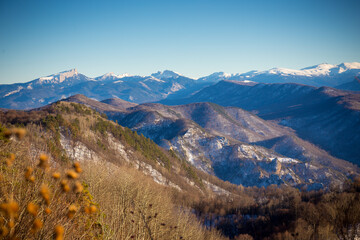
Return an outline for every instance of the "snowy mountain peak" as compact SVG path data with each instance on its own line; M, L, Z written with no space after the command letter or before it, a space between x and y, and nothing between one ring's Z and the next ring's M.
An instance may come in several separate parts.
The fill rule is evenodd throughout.
M349 70L356 69L354 70L360 69L360 63L354 62L352 63L342 63L338 65L336 65L325 63L320 64L309 67L304 68L300 70L296 70L283 68L274 68L267 71L262 72L264 73L273 74L287 76L291 75L294 76L300 76L313 77L338 74L345 72Z
M338 65L339 67L347 70L354 69L360 69L360 63L358 62L353 62L351 63L342 63Z
M65 79L73 77L79 74L75 68L73 69L61 72L57 74L50 75L46 77L42 77L38 79L37 83L42 84L47 84L62 83Z
M205 77L200 78L197 80L202 81L206 81L215 82L221 80L225 80L230 78L235 75L223 72L214 72L214 73L209 75Z
M113 73L114 72L111 72L107 73L103 75L96 78L96 80L102 81L107 80L111 80L120 79L126 77L130 77L131 75L127 73L118 75Z
M181 76L182 76L182 75L176 72L168 70L163 70L165 71L159 71L156 73L151 74L151 76L152 76L158 79L164 79L173 78L177 78Z
M326 63L322 63L320 64L308 67L301 69L301 71L308 70L328 70L333 68L337 68L339 66L335 65Z
M232 76L233 75L228 73L222 72L216 72L208 76L212 77L216 77L214 76L224 78L228 78Z

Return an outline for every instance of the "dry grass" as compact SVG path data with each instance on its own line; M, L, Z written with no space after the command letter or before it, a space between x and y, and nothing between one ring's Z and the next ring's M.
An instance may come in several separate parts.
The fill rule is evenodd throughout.
M19 131L15 130L18 140L14 139L7 142L0 141L1 162L0 169L0 229L1 239L89 239L101 237L101 232L97 228L96 222L97 216L96 212L86 213L85 209L92 206L91 197L82 187L82 178L72 173L80 169L80 166L76 167L69 166L69 171L71 174L66 175L64 169L60 168L57 173L49 167L49 157L44 154L39 155L33 159L29 156L27 145L29 140L19 141L24 135L24 128ZM65 181L68 191L65 191L64 186L60 183Z
M160 186L153 182L151 178L145 176L134 169L123 167L116 169L110 169L103 165L93 163L89 163L85 166L84 177L89 185L89 189L97 202L101 203L102 217L101 222L103 227L105 239L200 239L222 239L218 233L205 230L194 218L190 216L189 212L176 206L172 203L168 188Z
M223 239L218 232L206 230L192 215L190 211L174 204L171 198L172 194L169 188L163 187L157 184L137 170L125 166L110 168L99 162L88 162L81 165L77 163L68 165L60 162L55 162L53 158L47 154L40 154L38 147L44 151L48 148L43 145L42 134L33 126L29 126L31 134L25 137L25 131L19 129L3 134L7 138L12 137L9 141L0 140L0 210L0 229L1 239L146 239Z

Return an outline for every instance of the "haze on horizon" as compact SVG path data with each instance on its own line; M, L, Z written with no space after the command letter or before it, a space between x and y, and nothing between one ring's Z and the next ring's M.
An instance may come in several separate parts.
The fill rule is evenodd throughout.
M218 1L214 0L154 1L139 0L129 1L46 1L6 0L0 2L0 83L26 82L37 78L73 68L90 77L95 77L108 72L148 75L159 70L169 69L190 77L197 78L218 71L241 73L256 69L263 70L275 67L299 69L321 63L360 62L360 14L360 2L355 0L335 1L317 0L291 1L281 0L269 1L265 0L241 1L234 0Z

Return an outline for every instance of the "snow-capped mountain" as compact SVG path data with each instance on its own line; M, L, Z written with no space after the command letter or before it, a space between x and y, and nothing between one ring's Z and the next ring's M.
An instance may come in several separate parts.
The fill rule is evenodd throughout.
M50 75L45 77L41 77L30 82L30 84L44 85L49 84L63 84L70 85L86 81L90 81L94 79L89 78L84 75L78 73L76 69L72 69L70 70L61 72L57 74Z
M101 100L116 97L128 101L138 103L156 101L160 100L175 94L181 97L198 90L202 88L204 84L197 84L196 80L185 77L177 73L167 70L161 72L155 73L150 76L134 76L127 74L117 75L113 73L108 73L95 78L91 78L79 73L75 68L71 70L36 79L26 83L4 85L0 85L0 108L25 109L40 107L58 100L63 99L76 94L83 94L89 97Z
M190 96L202 89L222 80L236 80L242 84L251 85L256 84L256 82L269 83L298 83L315 86L337 86L343 89L358 90L358 83L353 80L360 78L360 63L344 63L337 65L325 64L321 64L299 70L294 70L282 68L275 68L265 71L252 71L240 74L232 74L221 72L217 72L205 77L194 79L184 76L179 73L168 70L160 71L147 76L141 76L125 74L118 75L113 73L108 73L95 78L88 77L73 69L48 76L39 78L26 83L8 84L0 85L0 108L27 109L39 107L64 98L77 94L83 94L89 97L99 100L116 97L128 101L136 103L153 102L159 101L165 99L171 99L182 98Z
M181 74L173 71L167 70L163 70L165 71L159 71L156 73L151 74L151 76L152 76L159 79L166 79L173 78L184 77Z
M131 77L131 75L127 73L119 75L117 75L112 72L108 73L107 73L101 76L95 78L96 80L101 81L112 81L120 79L126 77Z
M207 80L216 82L222 80L232 80L245 81L243 80L267 83L297 83L315 86L328 86L333 87L353 81L355 76L360 76L360 63L356 62L351 63L342 63L338 65L326 64L326 63L304 68L300 70L296 70L284 68L274 68L264 71L252 71L240 74L231 74L220 72L212 74L206 77L201 78L198 80Z

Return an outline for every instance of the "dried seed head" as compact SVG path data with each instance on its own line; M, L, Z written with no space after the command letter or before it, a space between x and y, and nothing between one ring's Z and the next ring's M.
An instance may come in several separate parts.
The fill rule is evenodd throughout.
M30 167L27 167L24 176L25 174L25 179L29 181L30 181L32 174L34 169L33 168L29 166Z
M78 162L74 162L73 165L74 168L80 168L80 163Z
M50 203L50 190L47 185L43 184L40 189L40 194L45 201L48 206Z
M76 169L75 167L75 172L78 173L82 173L83 170L79 167L77 167Z
M90 208L91 213L95 213L97 211L97 207L95 205L91 205Z
M45 154L40 154L39 158L41 162L42 161L48 161L49 157Z
M37 216L39 207L35 204L31 202L27 205L27 211L34 216Z
M60 225L56 225L58 226L55 226L54 234L55 236L55 240L63 240L64 231L64 227Z
M22 139L26 134L26 130L23 128L15 128L14 130L13 128L13 133L15 134L18 139Z
M7 128L4 132L4 137L8 139L11 137L12 133L12 131L8 129Z
M58 172L54 172L52 175L53 178L55 179L59 179L61 176L62 175Z
M4 212L8 217L11 217L16 216L19 210L19 206L18 203L12 200L11 200L8 202L0 204L0 211Z
M43 226L43 222L38 218L36 218L33 223L32 230L31 228L32 233L35 233L40 230Z
M67 217L69 218L73 218L77 210L77 207L76 206L72 204L72 205L69 206Z
M49 167L49 163L48 161L49 157L45 154L40 154L38 167L43 168L44 170L48 168Z
M70 179L77 179L78 178L78 174L74 171L72 170L70 170L66 172L66 176Z
M15 224L14 220L12 219L10 219L10 222L9 220L8 225L10 229L14 228Z
M35 176L32 175L29 179L30 182L35 182Z
M78 181L76 181L74 185L74 188L73 189L75 193L79 193L83 191L83 187L81 183Z
M68 184L67 180L63 179L65 180L63 180L60 182L61 188L64 192L68 192L70 189L69 185Z
M90 205L92 206L88 206L84 208L85 213L90 214L95 213L97 211L97 207L94 205Z
M2 226L0 229L0 236L4 237L8 235L9 231L9 230L6 226Z
M11 153L10 154L10 155L8 159L6 159L6 162L7 166L10 166L14 163L15 159L15 154Z
M50 214L52 212L50 208L46 208L45 211L46 214Z
M74 162L73 164L73 168L74 168L76 172L81 173L82 171L81 167L79 162Z
M84 211L86 214L90 214L91 212L90 211L90 207L86 206L84 209Z

